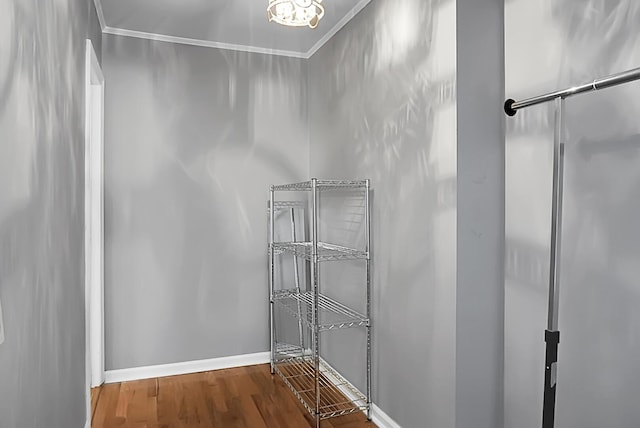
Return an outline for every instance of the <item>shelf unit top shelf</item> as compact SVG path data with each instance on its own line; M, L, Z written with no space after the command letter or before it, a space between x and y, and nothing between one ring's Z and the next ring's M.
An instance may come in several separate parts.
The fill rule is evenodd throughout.
M320 293L318 299L319 316L318 325L318 331L324 331L338 329L367 326L369 322L367 317L348 307ZM293 316L302 320L309 328L314 328L310 318L312 311L314 299L314 292L305 292L299 293L294 290L282 290L274 293L275 303L287 311ZM297 311L300 307L301 312Z
M279 210L295 208L304 208L308 205L306 201L301 201L295 200L293 201L274 201L274 208L275 210Z
M366 188L367 184L367 180L316 180L316 189L321 190L327 190L345 188ZM305 182L277 185L273 185L272 188L275 191L309 191L313 189L312 181L305 181Z
M324 242L318 242L318 261L352 260L363 259L368 259L368 253L364 251ZM274 254L280 254L284 252L303 258L309 261L313 261L312 252L312 242L273 242Z

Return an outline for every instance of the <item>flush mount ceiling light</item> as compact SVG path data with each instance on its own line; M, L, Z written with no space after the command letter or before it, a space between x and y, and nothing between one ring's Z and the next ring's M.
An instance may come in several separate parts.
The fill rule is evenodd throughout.
M322 5L322 0L269 0L269 4L267 9L269 21L274 21L280 24L288 26L294 26L298 27L307 26L311 28L316 28L320 20L324 15L324 8Z

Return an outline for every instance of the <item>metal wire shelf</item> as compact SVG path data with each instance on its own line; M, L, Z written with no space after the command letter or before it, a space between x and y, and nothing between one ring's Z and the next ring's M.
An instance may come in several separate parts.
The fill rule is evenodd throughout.
M371 321L370 317L371 305L370 212L370 180L314 180L290 184L271 186L269 202L269 266L271 369L272 374L278 373L315 420L315 427L320 428L320 420L366 410L367 419L371 419ZM319 332L358 327L365 329L367 343L366 358L366 394L359 391L321 359ZM319 293L319 261L365 260L366 275L364 279L366 316L339 302ZM363 232L357 237L363 241L363 250L319 241L320 199L329 201L323 214L330 223L346 224L346 230ZM299 346L279 342L275 319L280 319L276 309L294 316L298 324L286 323L281 335L290 341L297 326ZM289 210L291 238L276 238L276 213L280 210ZM275 195L276 191L309 191L306 200L277 201ZM275 256L284 253L293 255L293 273L276 267ZM279 276L293 274L295 289L278 289L289 282ZM302 291L299 269L299 258L306 260L302 265L304 270L303 278L306 282L306 291ZM286 219L286 215L278 213L278 224ZM303 218L303 227L296 226L297 218ZM302 229L302 239L297 238L297 229ZM336 215L332 215L337 207L341 208ZM277 236L283 235L279 225Z
M307 202L305 201L297 201L293 200L295 201L274 201L274 209L279 210L283 209L298 208L303 208L307 206Z
M330 367L322 360L320 360L319 384L320 388L320 405L318 409L318 415L320 419L325 419L366 410L368 405L366 397L349 382ZM310 414L312 416L316 416L316 402L315 387L316 371L313 357L296 357L278 360L275 365L275 370Z
M318 299L318 330L323 331L337 329L367 326L369 323L369 319L363 315L352 309L324 295L319 294ZM283 290L274 292L274 299L276 304L284 309L295 317L302 320L308 327L313 328L314 324L311 322L310 315L312 311L314 300L314 294L311 292L306 292L298 293L294 290Z
M344 188L360 188L364 189L366 186L366 180L316 180L316 189L321 190L326 190ZM313 189L312 180L304 182L272 186L272 189L276 191L308 191Z
M286 343L278 342L275 349L275 355L278 360L288 360L294 358L309 357L310 359L313 355L311 349L305 349L298 345L294 345Z
M364 259L368 259L368 253L365 251L323 242L317 242L318 252L318 261L326 261L347 260ZM312 254L312 242L273 242L274 254L278 254L286 252L305 259L309 261L313 261Z

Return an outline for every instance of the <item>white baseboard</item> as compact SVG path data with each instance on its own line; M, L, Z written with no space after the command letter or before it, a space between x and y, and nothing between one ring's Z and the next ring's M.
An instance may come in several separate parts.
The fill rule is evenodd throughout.
M401 426L396 422L376 405L373 403L371 403L371 420L376 424L378 428L401 428ZM338 387L346 397L353 400L357 398L344 386L338 386ZM326 362L326 360L322 359L323 363L341 376L346 379L342 374L341 374L334 368ZM336 380L331 379L332 375L328 374L327 375L332 381Z
M185 362L160 365L105 371L105 383L113 383L179 375L230 368L260 364L270 363L270 352L259 352L261 353L248 354Z
M107 371L105 373L105 383L113 383L186 374L230 368L261 364L265 364L270 362L270 352L261 352L259 353L249 354L193 361L161 365L140 367ZM372 403L371 412L372 421L380 428L400 428L402 427L376 405ZM348 396L352 395L346 389L342 391ZM90 421L88 421L84 428L90 428ZM327 365L326 361L322 361Z
M372 403L371 414L373 422L380 428L401 428L401 426L390 417L376 405Z

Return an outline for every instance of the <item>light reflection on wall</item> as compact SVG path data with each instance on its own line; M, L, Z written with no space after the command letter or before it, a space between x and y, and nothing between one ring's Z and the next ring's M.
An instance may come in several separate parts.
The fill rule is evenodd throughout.
M308 179L308 157L305 73L303 60L108 36L104 45L105 75L109 82L106 103L106 278L107 368L112 369L203 359L263 351L268 348L266 263L265 259L267 185Z
M400 1L383 3L380 7L380 11L376 17L375 26L376 30L374 34L376 47L373 52L376 56L374 68L375 72L384 72L388 67L402 63L407 57L411 49L416 47L423 37L430 34L423 29L432 27L420 17L432 17L431 9L433 6L431 2L423 2L419 0Z
M5 0L0 3L0 183L0 290L6 339L0 349L0 426L10 428L57 426L81 426L85 423L84 272L84 236L83 225L84 203L84 71L85 37L96 34L98 25L95 12L85 0L65 0L46 2ZM99 36L92 40L99 47Z
M455 254L456 157L455 152L455 1L378 0L373 2L317 53L309 61L311 172L314 176L336 178L371 178L373 187L374 321L374 401L402 426L454 427ZM328 349L327 359L359 386L364 384L364 374L357 356L365 344L352 333L343 337L327 336L323 345ZM347 299L358 290L362 273L357 266L325 266L321 273L326 284L343 284L327 288ZM338 224L333 232L335 239L344 238L344 226Z

